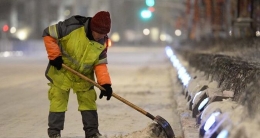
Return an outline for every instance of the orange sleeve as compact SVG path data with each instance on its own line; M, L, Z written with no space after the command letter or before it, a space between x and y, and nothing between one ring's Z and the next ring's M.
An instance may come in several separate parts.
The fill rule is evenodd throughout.
M106 64L100 64L98 65L94 67L96 68L94 68L97 80L97 83L100 85L107 84L111 84L110 76L108 72L108 70Z
M57 43L57 40L54 38L50 36L45 36L44 38L43 36L44 42L48 56L49 59L52 60L59 56L61 56L61 52L59 47Z

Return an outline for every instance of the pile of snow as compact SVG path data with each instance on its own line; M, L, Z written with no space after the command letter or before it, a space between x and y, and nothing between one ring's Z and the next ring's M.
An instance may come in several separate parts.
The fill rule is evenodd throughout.
M167 138L167 137L161 126L156 123L152 123L142 130L138 131L136 131L132 133L122 136L123 135L115 136L110 137L112 138Z

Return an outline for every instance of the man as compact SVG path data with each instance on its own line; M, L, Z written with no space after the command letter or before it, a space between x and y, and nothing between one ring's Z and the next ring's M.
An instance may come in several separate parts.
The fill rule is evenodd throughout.
M105 95L109 101L112 94L112 92L110 76L106 65L107 63L107 46L105 43L108 38L106 34L110 32L111 24L110 13L106 11L100 11L93 16L93 18L80 16L79 15L71 17L54 25L49 26L44 30L43 35L44 42L48 56L49 62L45 75L50 82L47 84L51 87L48 92L48 97L50 101L50 107L48 121L48 134L50 138L61 138L61 131L64 127L65 113L67 110L67 106L69 97L70 89L77 94L78 105L78 109L81 113L82 116L83 128L86 138L100 138L102 137L98 129L98 117L96 103L96 93L94 89L94 85L80 78L62 67L63 63L93 80L95 79L94 74L96 75L97 83L106 89L106 91L101 91L99 96L100 100Z

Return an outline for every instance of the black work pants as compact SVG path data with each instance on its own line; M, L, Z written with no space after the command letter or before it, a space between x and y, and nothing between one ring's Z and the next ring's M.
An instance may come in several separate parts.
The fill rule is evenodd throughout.
M51 135L60 134L60 131L63 130L64 126L65 116L65 112L49 112L48 121L48 127L49 125L48 131L48 135L51 136Z
M99 126L98 121L98 115L96 110L87 110L85 111L81 111L83 125L83 129L85 132L85 136L88 137L97 133L99 133L98 126ZM65 112L49 112L48 123L49 128L48 129L48 135L50 136L56 134L60 134L60 131L63 130L64 126L65 118Z

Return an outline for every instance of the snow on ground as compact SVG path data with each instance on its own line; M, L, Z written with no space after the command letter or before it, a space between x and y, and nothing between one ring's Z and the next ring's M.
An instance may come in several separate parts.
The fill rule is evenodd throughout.
M191 127L186 127L180 120L184 120L187 114L186 108L179 106L184 101L180 95L181 87L176 78L176 73L165 54L164 47L128 47L113 47L109 49L108 54L108 66L112 81L112 86L115 93L142 108L154 116L159 115L165 119L171 126L177 138L183 136L182 127L183 125L185 130L190 129L193 131L194 123L188 122ZM48 90L47 81L44 75L45 68L48 61L44 53L34 54L39 56L0 58L0 70L1 74L0 81L0 135L1 138L29 138L27 137L43 138L47 138L47 129L48 105L47 92ZM142 114L114 98L109 101L97 99L99 119L99 128L101 133L109 138L163 138L164 134L154 121ZM65 127L62 133L62 138L84 138L80 114L77 110L77 106L76 95L71 92L68 109L66 113Z
M186 138L199 138L199 127L192 115L192 111L188 109L188 101L182 93L185 89L177 78L180 74L165 54L164 47L131 47L125 46L123 47L111 47L109 50L108 65L112 80L114 92L124 98L147 111L155 116L159 115L169 122L177 138L185 137ZM45 53L41 52L30 56L12 57L0 57L0 116L0 138L25 138L30 137L43 138L47 138L47 127L48 105L47 92L48 90L47 81L44 75L45 68L48 61ZM165 134L157 124L149 118L114 98L109 101L97 99L100 128L100 132L108 138L164 138ZM66 114L65 128L62 132L63 138L84 138L80 114L77 110L77 106L76 95L71 92L68 110ZM259 125L256 124L260 119L256 118L253 120L249 119L245 119L232 129L229 137L257 136ZM191 75L199 77L195 82L202 86L206 84L210 87L207 92L213 91L219 92L215 83L209 83L203 79L199 82L201 74L197 74L181 56L178 56L181 64L190 71ZM229 115L236 120L240 112L234 114L233 112ZM193 91L192 96L196 93L195 84L192 90L192 86L189 90ZM224 91L227 95L232 96L233 91ZM247 126L255 126L253 130Z
M151 124L147 126L147 127L142 130L137 131L130 133L126 135L122 135L110 137L113 138L135 138L139 137L142 138L167 138L167 136L165 132L163 131L161 126L156 123L151 123Z

